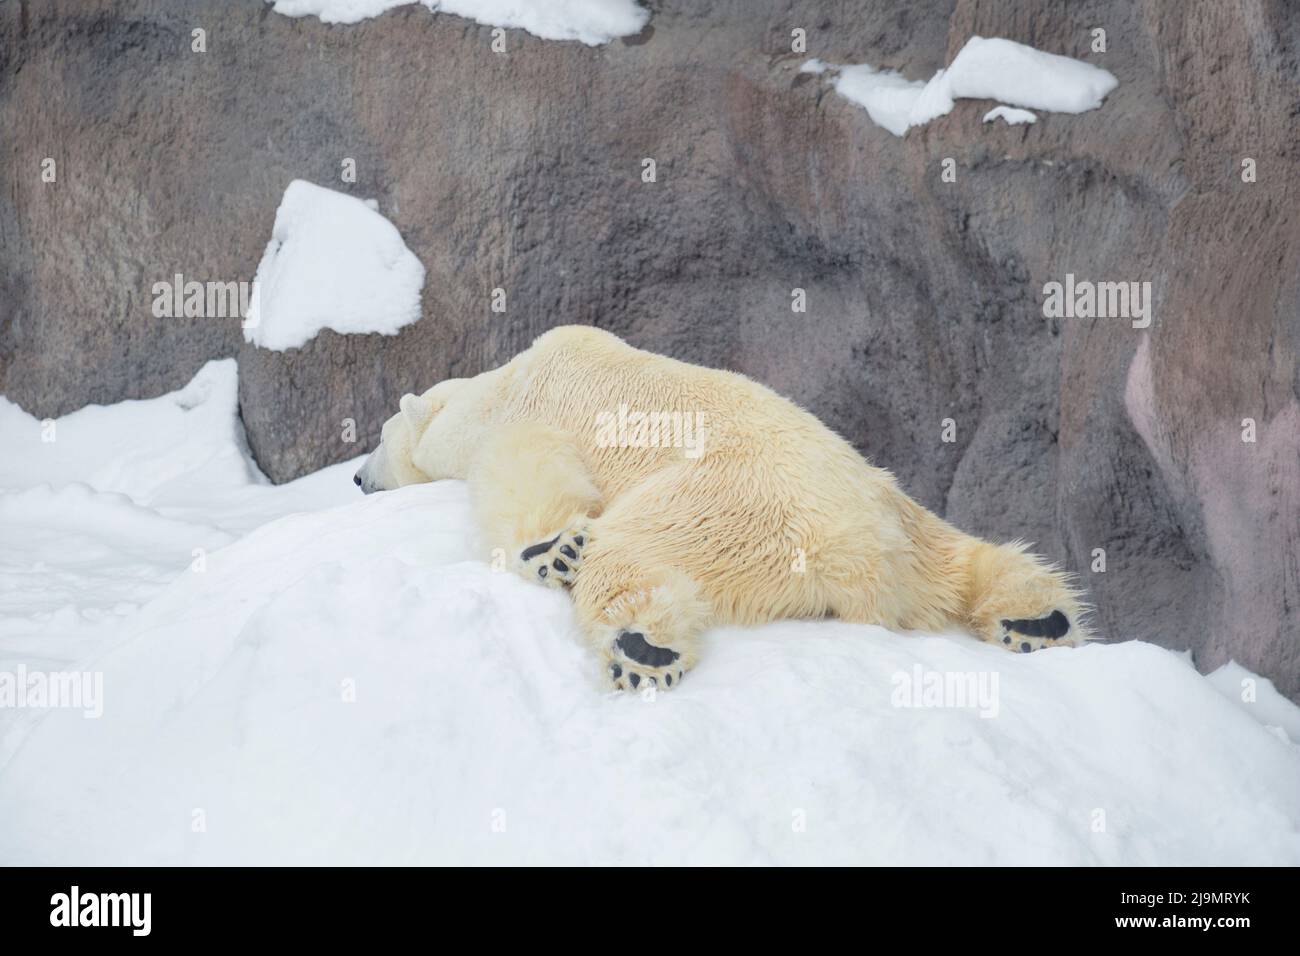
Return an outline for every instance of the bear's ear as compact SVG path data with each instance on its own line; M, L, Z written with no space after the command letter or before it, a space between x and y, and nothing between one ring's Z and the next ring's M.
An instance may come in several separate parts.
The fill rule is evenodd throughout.
M433 416L434 411L433 402L423 397L408 393L402 396L399 407L404 418L414 433L418 435L425 427Z

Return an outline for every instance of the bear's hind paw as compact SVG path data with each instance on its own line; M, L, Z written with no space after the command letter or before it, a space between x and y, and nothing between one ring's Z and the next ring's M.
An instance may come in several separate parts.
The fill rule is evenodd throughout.
M608 675L614 689L639 691L651 686L657 689L670 689L680 684L686 668L681 661L681 656L677 651L649 643L641 632L623 630L616 638L610 650L610 660L607 666Z
M1040 618L1014 619L1001 619L998 623L997 640L1006 650L1016 653L1026 653L1054 646L1069 646L1077 643L1071 634L1072 628L1069 618L1059 610L1054 610L1050 614Z

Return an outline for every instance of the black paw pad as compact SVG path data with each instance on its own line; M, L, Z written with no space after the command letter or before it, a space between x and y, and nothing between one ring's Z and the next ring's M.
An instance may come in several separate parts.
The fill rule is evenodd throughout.
M548 541L542 542L526 548L521 554L521 559L526 562L537 556L550 550L550 549L558 539L558 535Z
M679 654L669 649L649 644L641 633L623 631L617 639L615 644L630 659L640 664L653 667L665 666L678 659Z
M622 667L616 663L611 665L610 669L611 677L616 680L622 676Z
M571 559L577 559L577 552L569 545L565 545L560 548L561 554Z
M1020 646L1021 653L1030 653L1032 649L1031 645L1027 642L1022 642Z
M561 560L557 558L553 562L552 564L556 571L564 572L568 571L568 566Z
M1038 619L1001 620L1001 625L1011 631L1033 637L1044 637L1055 640L1065 635L1070 629L1069 619L1060 610L1054 610L1050 616Z
M629 675L629 679L631 686L635 689L639 685L640 679L640 675L635 672L631 672Z
M584 536L580 535L574 537L574 542L578 547L582 547L584 544Z

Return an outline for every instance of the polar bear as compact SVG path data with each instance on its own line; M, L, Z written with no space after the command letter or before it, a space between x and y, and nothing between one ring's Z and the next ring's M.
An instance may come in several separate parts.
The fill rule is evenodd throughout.
M354 481L367 493L447 478L467 479L487 555L503 556L525 579L571 592L582 633L604 662L604 672L614 688L674 687L697 661L699 634L712 624L750 625L784 618L837 618L900 630L962 629L1016 653L1087 640L1081 597L1065 575L1017 544L992 544L961 532L905 495L889 472L873 466L814 416L767 388L739 374L695 366L633 348L609 332L579 325L548 331L507 364L473 378L445 380L421 395L406 395Z

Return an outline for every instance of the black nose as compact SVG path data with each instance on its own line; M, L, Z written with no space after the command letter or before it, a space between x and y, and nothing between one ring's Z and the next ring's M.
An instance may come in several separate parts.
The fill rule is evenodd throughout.
M362 485L362 480L359 474L354 475L354 484L359 487Z

